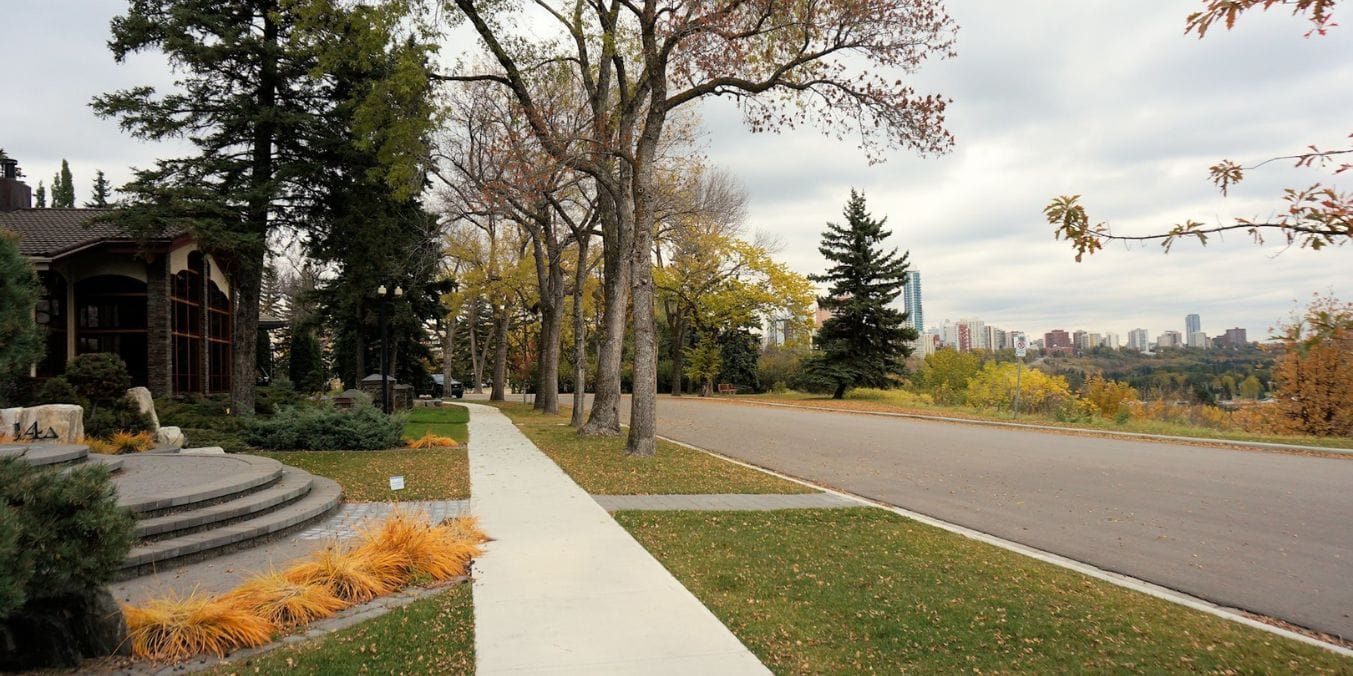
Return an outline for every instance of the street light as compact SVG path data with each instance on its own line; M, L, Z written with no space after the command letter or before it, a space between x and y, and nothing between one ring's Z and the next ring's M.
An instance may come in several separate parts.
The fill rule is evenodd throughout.
M382 410L388 416L391 412L389 397L389 388L388 375L390 355L389 347L388 320L390 301L390 294L385 285L381 284L376 291L377 295L380 299L380 325L382 348L380 373L381 377L381 392ZM403 298L403 289L396 284L392 295L394 299Z

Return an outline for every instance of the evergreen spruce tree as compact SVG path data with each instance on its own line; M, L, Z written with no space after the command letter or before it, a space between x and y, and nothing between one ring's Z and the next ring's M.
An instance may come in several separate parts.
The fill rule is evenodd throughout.
M0 383L9 384L17 375L26 375L29 367L41 358L44 351L44 334L33 318L33 310L39 298L39 284L32 266L19 252L16 237L0 229Z
M53 208L73 208L75 204L75 197L72 174L67 160L63 158L61 162L61 169L54 178L51 194Z
M91 200L84 204L85 207L94 208L105 208L110 206L111 188L102 170L97 170L95 179L92 186L91 195Z
M907 343L917 338L916 330L904 324L907 314L892 306L906 282L907 252L898 257L896 248L886 254L881 245L892 233L883 227L887 219L875 220L867 210L864 196L853 189L844 212L846 226L829 223L818 251L832 264L824 274L809 276L812 281L830 283L828 294L818 299L819 306L834 313L819 330L815 339L815 352L805 365L809 376L832 387L834 399L840 399L850 387L892 387L894 375L902 374L905 358L912 352Z
M46 208L46 199L47 191L42 181L40 181L34 194L35 204L35 208Z

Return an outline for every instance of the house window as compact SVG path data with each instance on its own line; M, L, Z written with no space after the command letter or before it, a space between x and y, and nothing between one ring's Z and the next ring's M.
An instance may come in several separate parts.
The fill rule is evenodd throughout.
M100 275L82 280L75 285L75 309L77 326L76 343L76 354L107 352L117 354L126 363L133 385L145 386L147 379L147 334L146 285L141 281L121 275Z
M230 390L231 358L231 341L232 333L230 300L213 281L208 281L208 305L207 309L208 321L207 345L208 349L208 391L213 392L224 392Z
M203 327L203 293L204 261L201 252L194 252L189 255L187 268L175 274L171 280L173 359L173 380L175 393L203 392L203 356L202 349Z
M50 271L39 273L43 289L43 294L36 307L35 318L38 325L44 327L46 342L46 350L43 360L38 364L37 375L44 378L63 374L67 359L67 282L61 274Z

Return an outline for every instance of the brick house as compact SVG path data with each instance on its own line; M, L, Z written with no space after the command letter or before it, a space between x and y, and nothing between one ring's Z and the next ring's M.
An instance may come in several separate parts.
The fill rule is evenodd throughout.
M199 250L196 241L184 232L138 242L117 226L99 221L111 209L74 208L59 209L31 208L31 191L18 177L16 162L5 158L0 176L0 228L17 233L20 253L35 265L44 290L34 316L47 332L46 356L33 370L38 378L62 374L68 360L81 353L115 352L127 363L134 385L145 385L156 395L227 392L230 387L232 301L229 279L213 257Z

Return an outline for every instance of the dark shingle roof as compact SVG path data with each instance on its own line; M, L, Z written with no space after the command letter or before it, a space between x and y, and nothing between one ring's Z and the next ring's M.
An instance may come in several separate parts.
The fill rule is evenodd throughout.
M42 208L0 212L0 228L16 232L19 236L19 250L24 256L41 257L54 257L105 240L130 240L131 236L121 227L107 223L95 222L96 217L111 213L113 209L95 208Z

